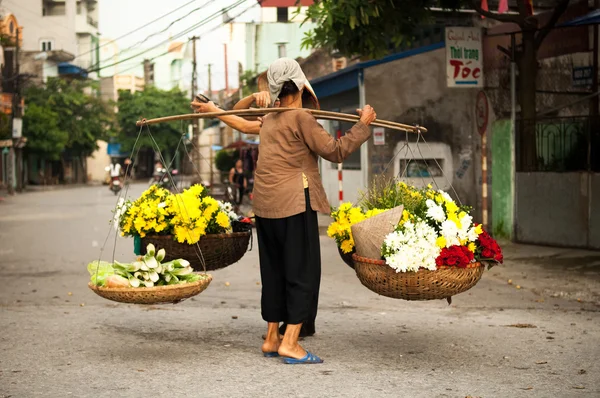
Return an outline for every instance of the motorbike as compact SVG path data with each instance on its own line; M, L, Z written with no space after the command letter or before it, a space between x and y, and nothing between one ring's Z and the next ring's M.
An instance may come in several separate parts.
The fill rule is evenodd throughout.
M114 194L115 195L117 195L122 188L121 183L120 177L118 176L113 176L112 178L111 176L110 189Z
M153 176L150 180L150 186L155 184L162 188L169 190L173 190L177 183L176 178L178 171L177 169L172 169L169 173L166 168L156 168Z

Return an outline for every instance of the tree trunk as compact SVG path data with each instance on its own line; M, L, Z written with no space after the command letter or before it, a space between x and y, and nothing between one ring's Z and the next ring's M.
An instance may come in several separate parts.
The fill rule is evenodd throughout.
M535 31L529 31L525 30L523 33L523 48L519 55L518 67L519 71L518 87L520 108L519 133L517 153L518 170L525 171L535 171L537 167L536 117L536 100L537 58L537 50L535 44Z

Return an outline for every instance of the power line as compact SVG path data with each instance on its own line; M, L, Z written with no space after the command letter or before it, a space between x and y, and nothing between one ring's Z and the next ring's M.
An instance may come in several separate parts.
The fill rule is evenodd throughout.
M209 0L202 5L192 10L184 16L176 19L169 23L169 25L161 30L153 33L148 36L142 40L141 40L119 52L123 53L133 49L149 40L151 38L155 36L165 32L176 23L188 17L194 13L201 10L215 1L216 0ZM103 62L105 62L109 59L103 60L98 60L97 65L99 65Z
M217 12L206 18L197 24L196 24L177 34L171 38L162 42L143 51L135 55L126 58L105 66L101 66L97 68L88 70L88 73L95 72L114 66L138 57L142 55L149 50L156 48L168 43L174 39L178 38L185 35L202 26L213 20L219 16L221 16L242 4L246 0L238 0L237 2L223 9L219 12Z
M248 7L236 15L230 18L230 20L212 28L209 30L200 34L199 36L207 35L215 31L223 26L227 23L232 22L234 19L239 17L262 2L262 0L258 2L259 3ZM169 51L167 51L148 59L151 61L169 54ZM128 71L139 67L140 63L138 63L126 69L119 72L121 74ZM221 15L225 13L228 11L223 11Z

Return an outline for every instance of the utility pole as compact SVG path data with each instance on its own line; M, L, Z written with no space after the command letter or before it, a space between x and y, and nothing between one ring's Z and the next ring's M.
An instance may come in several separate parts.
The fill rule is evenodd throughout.
M209 136L209 166L210 175L209 179L211 188L214 186L213 167L213 151L212 147L213 141L213 137L212 132ZM208 68L208 91L207 96L210 100L212 97L212 79L211 68L212 64L209 63L207 66Z
M20 106L21 102L20 67L19 55L20 45L19 41L20 35L20 30L18 27L16 31L14 60L15 64L14 83L14 89L12 105L12 133L16 167L16 188L18 192L21 192L23 188L23 169L22 165L23 159L23 153L21 141L22 133L22 110Z
M229 85L228 74L228 60L227 47L227 43L224 43L224 64L225 84L225 96L229 95L228 94Z
M212 96L212 81L211 68L212 64L208 64L208 90L207 97L210 99Z
M192 119L192 141L193 145L192 150L192 155L193 171L197 170L199 166L199 119ZM196 42L199 37L193 36L191 39L192 43L193 61L192 80L191 85L192 97L193 101L198 90L197 83L197 72L196 49Z

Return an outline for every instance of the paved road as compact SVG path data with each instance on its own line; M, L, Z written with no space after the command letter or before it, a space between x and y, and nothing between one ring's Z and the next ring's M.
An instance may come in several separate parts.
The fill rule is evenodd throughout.
M473 290L455 297L451 307L442 301L408 302L380 297L363 287L350 269L341 262L332 242L322 236L323 270L321 305L317 326L318 334L304 342L306 347L326 359L323 365L291 366L260 356L260 336L265 330L259 311L260 288L257 250L252 250L237 264L215 273L210 288L194 299L172 306L140 306L112 303L93 294L87 287L86 264L97 257L107 231L115 198L105 186L24 194L1 201L0 206L0 397L143 397L154 396L177 397L445 397L600 397L600 321L597 304L546 295L534 289L518 289L506 283L507 274L523 277L522 254L511 256L503 268L493 268ZM132 256L132 240L117 239L116 258L126 260ZM140 193L144 186L133 186L132 193ZM530 328L516 328L508 325L531 324ZM546 278L537 268L536 279Z

